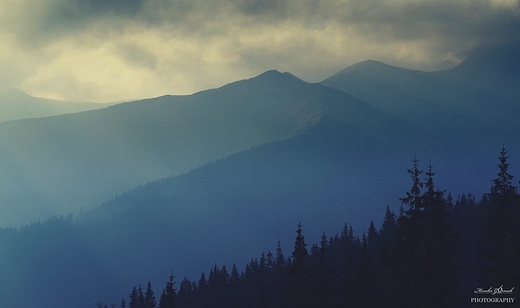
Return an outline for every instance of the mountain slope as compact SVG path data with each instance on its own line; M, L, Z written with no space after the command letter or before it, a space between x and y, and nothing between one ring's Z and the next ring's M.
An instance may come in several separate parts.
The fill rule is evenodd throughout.
M96 298L126 297L132 286L150 280L159 289L172 268L178 283L185 275L193 280L215 263L230 266L234 261L241 270L247 261L265 251L275 249L276 240L280 239L286 256L290 254L296 224L302 221L308 243L316 242L324 230L329 236L340 230L345 222L353 225L356 232L367 229L371 218L379 226L387 204L397 209L399 200L412 184L406 170L414 150L400 131L382 128L370 132L370 139L340 118L327 114L322 116L303 132L291 138L254 147L197 168L185 174L149 183L112 199L101 206L87 211L75 219L54 219L46 223L26 227L17 232L10 229L0 229L0 247L3 257L0 261L0 270L6 278L0 293L5 303L16 303L17 307L90 307L93 303L77 303L77 298ZM494 155L486 159L461 153L449 146L434 151L440 144L425 144L417 149L419 153L425 153L435 162L436 182L439 187L455 192L486 190L496 168ZM27 280L44 281L36 291L21 295Z
M98 110L46 118L14 121L0 124L0 158L3 163L0 172L0 195L3 213L0 225L12 225L44 218L54 214L75 211L82 206L86 208L96 205L118 193L157 178L183 173L203 164L261 144L296 136L310 127L325 115L338 118L360 136L369 136L388 130L416 135L409 127L349 94L318 84L306 83L289 74L270 71L251 79L237 82L218 88L187 96L168 96L121 104Z
M322 84L340 89L356 96L410 124L430 132L456 135L460 140L468 136L472 142L504 136L504 143L513 143L517 136L506 136L520 128L520 124L517 120L520 115L520 89L516 86L520 80L520 61L518 45L502 45L484 46L469 53L468 59L453 69L429 73L398 68L372 61L363 62L339 72L323 81Z
M48 116L71 113L102 108L107 106L107 104L85 103L76 103L40 98L30 96L18 89L12 88L4 92L0 93L0 122L29 118L47 117Z
M291 138L258 146L197 168L188 173L154 182L125 193L80 216L78 221L54 221L23 228L19 232L0 230L0 245L4 257L0 261L0 271L4 273L6 285L0 292L5 303L12 303L21 308L30 307L37 303L39 307L90 307L93 303L77 303L76 298L105 298L126 296L131 286L151 280L158 289L172 268L179 282L185 274L193 280L215 262L229 266L235 261L240 268L252 257L267 249L273 250L277 239L281 239L287 256L290 252L295 224L302 220L309 241L316 241L323 230L331 235L342 227L345 222L354 223L356 229L368 226L370 218L379 219L387 203L396 200L401 190L400 184L408 179L405 170L409 159L400 159L401 152L411 153L411 149L388 147L384 140L398 142L402 133L384 129L374 131L372 142L368 144L360 131L352 131L352 126L335 116L323 115L304 132ZM38 289L27 295L4 290L23 290L27 279L43 282ZM404 171L390 183L381 175L398 173ZM384 166L373 164L383 158L389 163ZM78 278L79 283L70 283ZM40 266L46 270L37 271Z

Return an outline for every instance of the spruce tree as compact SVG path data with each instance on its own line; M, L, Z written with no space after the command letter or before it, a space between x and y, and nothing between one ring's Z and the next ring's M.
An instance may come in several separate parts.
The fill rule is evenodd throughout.
M284 256L283 253L283 249L282 251L280 240L278 240L276 251L275 266L277 269L281 269L282 268L286 265L286 261Z
M174 279L173 273L172 271L170 277L169 275L169 280L166 284L166 286L161 295L159 303L159 308L172 308L175 306L176 298L175 288L174 287L175 283L173 279Z
M181 306L189 301L193 297L195 290L191 281L185 276L181 282L180 284L179 291L177 296L177 300L180 306Z
M311 293L310 302L313 307L335 307L335 302L334 295L335 291L334 278L334 270L329 266L328 243L325 233L323 233L320 242L318 262L312 271L310 286Z
M100 297L98 302L96 302L96 308L108 308L108 306L104 303L106 302L102 301L101 297Z
M140 307L139 306L139 296L138 291L135 286L134 286L130 294L129 308L142 308Z
M370 252L371 257L374 259L378 259L379 257L380 252L381 248L380 237L379 233L375 227L374 222L371 220L368 231L367 238L368 244L368 248Z
M514 285L520 282L520 236L520 200L517 190L517 186L512 184L513 176L509 172L509 166L507 152L503 145L499 158L499 171L490 190L488 207L484 229L483 248L482 254L488 262L481 269L481 274L485 277L489 277L488 283L497 284L505 284Z
M297 236L295 240L294 249L292 256L292 262L286 276L287 280L286 285L283 289L284 300L282 304L285 307L309 307L309 270L306 266L306 262L309 258L301 223L298 223Z
M402 307L418 307L455 306L456 276L455 257L458 252L456 244L456 234L448 218L451 210L449 204L444 196L444 191L438 190L435 186L433 178L435 174L430 163L428 167L427 177L424 182L418 182L418 177L422 172L418 167L418 161L415 157L413 161L413 168L407 171L412 175L412 188L401 201L409 208L404 210L398 219L397 237L392 252L390 265L394 291L398 290L402 291L396 299ZM424 186L426 191L422 192ZM440 298L439 294L444 294Z
M417 206L420 206L420 198L421 190L425 184L421 181L420 176L424 171L419 169L419 160L417 159L417 155L415 155L413 160L410 160L413 164L412 168L407 170L410 175L412 179L412 186L410 190L406 192L406 197L400 199L402 203L409 206L409 211L415 210Z
M144 308L156 308L157 305L155 295L150 281L148 281L147 288L144 297Z
M145 298L142 290L142 286L140 285L139 285L137 301L137 307L140 308L145 308Z

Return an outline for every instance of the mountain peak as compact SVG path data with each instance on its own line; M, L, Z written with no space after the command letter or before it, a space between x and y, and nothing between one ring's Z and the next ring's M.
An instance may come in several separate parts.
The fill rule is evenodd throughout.
M367 70L371 70L383 68L390 67L390 66L382 62L373 60L365 60L352 65L340 71L333 75L334 76L349 73L358 69Z
M292 74L288 72L283 73L277 70L269 70L255 77L251 78L251 80L255 80L257 79L261 80L282 81L291 81L289 80L302 82L302 80Z
M269 70L261 74L251 78L233 82L222 87L224 89L227 91L237 91L237 90L241 92L254 91L261 89L272 91L276 88L277 89L283 89L287 90L293 87L298 87L303 85L307 83L291 74L287 72L282 73L276 70Z

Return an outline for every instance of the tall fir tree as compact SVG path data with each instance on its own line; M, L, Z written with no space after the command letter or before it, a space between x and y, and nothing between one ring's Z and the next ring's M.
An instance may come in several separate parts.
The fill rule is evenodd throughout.
M482 276L489 277L488 283L514 285L520 283L520 249L518 248L520 244L520 199L517 190L517 186L513 185L513 175L509 173L509 167L507 151L503 145L499 158L499 163L498 165L499 171L490 190L486 221L482 246L482 254L487 261L481 269Z
M281 245L280 240L278 240L276 251L275 266L278 270L279 269L283 268L286 264L286 262Z
M173 271L171 271L171 273L169 277L169 281L166 284L166 286L161 295L159 303L159 308L171 308L175 307L176 298L176 294L174 286L175 284L174 280Z
M400 199L403 204L409 206L408 211L414 211L418 205L419 207L421 203L421 191L424 185L420 177L424 170L419 169L419 164L420 160L417 159L417 155L415 155L413 160L410 161L413 163L412 168L407 170L410 175L412 179L412 186L410 190L406 192L406 197Z
M309 258L301 223L298 223L297 236L295 240L294 249L292 256L292 261L286 276L287 280L283 292L284 299L282 303L284 307L299 307L297 308L309 307L309 270L307 267L306 263Z
M129 307L130 308L142 308L140 307L139 306L139 296L138 291L135 286L134 286L130 294Z
M145 308L145 297L143 292L142 287L140 284L138 290L137 307L140 308Z
M156 298L150 281L148 281L147 288L144 297L144 308L156 308L157 304L156 302Z
M312 270L310 285L310 302L313 307L321 307L325 308L330 307L335 307L336 303L334 294L336 290L334 275L334 270L329 266L328 243L325 233L323 233L320 242L318 262Z
M399 297L394 299L403 307L456 307L456 275L455 257L458 253L455 231L448 218L451 210L449 204L444 196L444 191L438 190L435 186L433 178L435 174L430 163L428 167L426 182L418 182L418 177L422 172L418 167L418 161L416 156L413 161L413 168L407 171L412 175L412 188L401 201L409 208L404 210L398 219L397 235L390 262L391 274L394 278L392 286L396 289L401 290ZM426 192L422 192L422 188L426 188ZM444 294L440 298L439 294Z

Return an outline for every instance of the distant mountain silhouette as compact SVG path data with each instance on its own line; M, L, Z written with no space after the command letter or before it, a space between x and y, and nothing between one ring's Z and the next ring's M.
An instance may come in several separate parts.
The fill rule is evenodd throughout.
M0 175L0 200L4 206L0 225L26 223L58 213L78 210L80 206L88 208L100 203L116 194L155 179L181 174L201 165L268 142L287 139L301 134L317 123L325 116L335 118L349 126L352 138L368 140L384 132L392 132L404 139L419 138L416 131L403 122L344 92L318 84L306 83L288 73L269 71L254 78L229 84L220 88L185 96L167 96L115 105L103 109L45 118L15 121L0 124L0 157L3 163Z
M378 108L421 130L444 135L451 134L455 139L464 140L470 144L478 142L496 148L495 140L508 144L514 143L518 136L514 133L520 129L520 123L517 119L520 115L520 105L519 100L520 90L517 85L520 78L519 71L520 55L518 45L511 44L499 45L482 46L468 53L467 59L455 68L436 72L423 72L392 67L379 62L369 61L356 64L324 80L322 84L345 91L358 97Z
M71 113L102 108L107 106L109 104L85 103L76 103L47 99L43 98L33 97L18 89L13 88L0 93L0 122L29 118L34 118L50 116L62 114Z
M0 246L7 251L0 263L0 271L7 277L14 277L3 290L23 290L26 280L49 281L22 298L18 293L0 293L5 303L16 303L19 308L37 304L41 307L91 307L91 302L76 302L76 298L92 298L127 295L128 286L149 279L156 284L162 282L171 268L180 281L185 274L193 280L215 262L229 266L235 261L241 269L249 259L268 249L274 251L277 239L281 240L287 255L291 252L295 221L305 221L309 240L317 240L324 230L331 235L341 229L346 220L358 229L367 227L371 218L380 219L388 200L399 198L400 183L409 179L405 172L390 181L380 175L397 173L408 166L407 158L396 164L402 151L410 153L413 149L390 151L387 142L399 142L402 132L390 130L388 125L364 135L363 127L356 127L336 116L324 114L302 133L290 138L261 145L204 165L185 174L156 181L137 188L82 214L77 221L51 221L46 224L23 228L14 239L10 230L0 230ZM373 165L373 161L384 158L389 163L385 166ZM362 116L353 106L349 115ZM38 265L46 267L44 271L30 271ZM59 285L77 279L81 282ZM367 146L366 137L371 137L371 141ZM67 297L59 296L66 290ZM392 120L385 124L393 126ZM341 92L332 91L342 97Z

